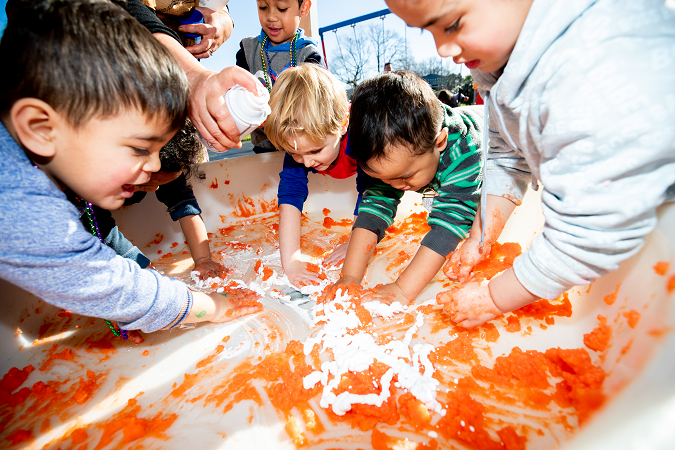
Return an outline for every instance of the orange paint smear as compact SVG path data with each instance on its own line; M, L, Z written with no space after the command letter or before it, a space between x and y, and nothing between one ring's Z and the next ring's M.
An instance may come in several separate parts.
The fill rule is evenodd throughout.
M210 188L213 189L217 189L219 185L218 186L218 181L216 177L212 183L211 182Z
M539 300L514 311L513 314L519 317L528 317L539 320L544 320L552 316L567 317L571 317L572 313L572 306L568 297L568 293L564 293L561 297L551 301L545 300Z
M56 352L59 344L53 344L51 348L48 351L47 357L39 369L41 371L45 371L49 370L54 360L74 361L76 357L70 348L66 348L60 352Z
M669 278L666 288L668 292L669 293L673 293L671 292L675 291L675 275L674 275Z
M164 237L163 234L159 233L157 233L154 240L148 243L145 247L149 247L154 244L156 245L157 244L161 243Z
M522 253L521 244L509 242L502 244L495 242L491 247L490 254L482 261L475 266L473 270L475 277L474 281L480 281L484 279L489 280L499 273L513 266L514 259Z
M116 445L110 445L118 439L119 432L122 431L122 442L127 445L143 437L152 437L164 440L169 440L165 432L179 416L175 414L169 414L159 413L153 417L147 418L137 417L141 410L136 399L129 399L126 407L110 419L101 423L95 425L103 430L103 434L94 450L109 448L118 447L120 443Z
M322 211L324 216L328 216L331 212L331 210L327 208L323 208L323 210Z
M335 221L335 220L329 217L325 217L323 221L323 225L324 227L329 229L333 226L340 226L344 227L352 225L353 221L352 219L343 219L339 221Z
M613 293L609 294L603 298L604 302L608 305L611 305L616 301L619 289L620 289L621 284L617 284L615 291Z
M271 212L278 211L278 206L276 197L268 201L264 200L265 193L269 190L269 186L265 184L262 189L259 197L255 200L249 197L246 197L240 194L228 194L231 203L235 210L231 214L235 217L250 217L254 215Z
M607 320L603 315L598 315L599 326L595 328L588 334L584 334L584 338L583 340L586 347L598 352L604 352L609 345L612 333L611 327L607 325Z
M640 319L641 316L639 312L633 309L623 313L623 315L627 320L628 324L630 328L635 328Z
M663 261L659 261L653 266L653 270L659 275L664 276L668 271L670 266L668 262Z

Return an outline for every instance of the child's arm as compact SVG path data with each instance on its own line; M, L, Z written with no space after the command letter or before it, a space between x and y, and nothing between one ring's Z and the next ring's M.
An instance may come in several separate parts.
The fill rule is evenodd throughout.
M195 265L194 270L199 271L202 279L222 276L225 272L224 266L212 260L207 232L201 215L189 215L180 218L179 223L188 244Z
M360 284L367 268L367 264L375 249L378 239L378 235L374 232L365 228L354 228L351 235L340 278L336 284L348 285L349 284Z
M513 269L510 268L492 279L488 284L480 284L475 282L469 283L460 288L442 293L439 299L444 305L444 310L455 323L466 328L478 326L504 313L518 309L539 299L538 297L528 291L518 280Z
M316 273L308 271L306 263L301 261L301 247L300 243L301 231L301 213L295 206L288 204L281 204L279 207L279 247L282 266L286 275L291 283L296 286L301 282L308 283L320 281Z
M460 243L443 269L447 277L454 281L464 282L468 279L473 267L484 259L490 252L491 245L498 239L508 219L516 206L513 202L503 197L492 195L487 195L486 220L485 242L482 248L480 247L481 235L481 227L480 206L467 239Z

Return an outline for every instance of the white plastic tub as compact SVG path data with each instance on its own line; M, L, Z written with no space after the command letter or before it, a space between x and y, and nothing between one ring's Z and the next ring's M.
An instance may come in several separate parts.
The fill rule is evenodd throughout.
M230 323L201 325L195 329L153 333L140 346L114 339L115 352L90 345L108 339L106 323L77 316L58 316L60 311L16 287L0 280L3 313L0 317L1 375L13 367L36 367L22 386L30 387L41 380L86 380L87 369L103 375L94 393L82 404L72 402L58 411L30 412L28 418L13 417L0 434L0 448L9 443L4 439L19 428L32 426L33 439L15 448L52 448L72 446L69 436L74 429L108 420L125 408L132 397L145 407L145 417L174 413L178 418L159 440L155 436L123 445L119 434L106 448L168 448L183 449L194 444L204 449L227 448L294 448L275 412L243 402L226 415L211 408L202 408L186 399L161 406L177 385L226 338L225 351L218 357L232 368L245 358L283 349L286 340L270 338L275 334L302 340L308 333L301 312L264 297L265 312ZM675 444L675 339L675 295L666 291L667 280L675 273L675 204L661 207L659 224L640 253L622 264L620 270L594 282L590 289L583 287L569 291L574 313L547 330L536 328L529 334L503 334L493 349L493 358L510 352L512 347L543 351L549 347L584 348L583 335L596 327L598 314L607 317L615 333L601 366L608 375L603 385L608 401L574 437L560 444L567 449L673 449ZM254 213L270 218L266 223L274 223L275 213L268 210L275 200L282 154L266 154L203 164L207 180L193 183L209 232L235 223L234 231L245 236L251 220L240 216ZM142 203L114 214L122 231L152 259L184 246L181 231L151 194ZM329 208L334 219L351 217L356 196L353 179L342 180L316 175L310 177L310 197L304 207L311 217L322 217L321 210ZM500 242L516 241L526 247L544 223L537 193L530 192L505 229ZM72 348L74 360L55 359L44 371L39 370L54 343L58 352ZM373 264L367 277L371 286L388 278L382 262ZM407 193L399 211L399 219L418 209L416 195ZM635 329L613 319L634 308L641 314ZM436 281L424 291L418 300L432 299L443 287ZM666 276L657 275L652 267L661 260L671 265ZM88 449L95 447L101 428L89 428ZM610 306L602 300L620 285L616 301ZM527 448L558 448L557 443ZM233 252L235 265L243 262ZM43 426L44 417L51 417L48 426ZM224 374L213 375L214 384Z

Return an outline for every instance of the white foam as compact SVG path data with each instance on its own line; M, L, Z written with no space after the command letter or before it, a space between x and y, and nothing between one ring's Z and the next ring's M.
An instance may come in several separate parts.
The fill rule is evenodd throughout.
M417 343L410 348L413 336L424 323L424 314L417 313L415 323L407 330L402 340L393 340L384 345L377 344L372 334L361 332L352 334L348 333L362 325L346 292L338 290L334 300L326 304L317 305L316 312L323 311L323 315L316 316L314 326L323 322L323 326L311 337L304 341L304 352L307 356L318 343L321 352L331 348L334 359L322 363L320 371L315 371L303 379L303 384L306 389L310 389L320 382L324 387L319 405L325 408L331 407L335 414L344 415L356 403L380 406L390 397L389 388L394 375L398 375L398 386L409 391L429 409L442 414L442 405L436 401L436 388L440 382L432 377L435 370L427 355L435 348L428 344ZM342 376L347 372L361 372L367 370L376 360L391 367L380 379L381 393L362 395L345 391L338 395L333 392L338 386ZM380 302L369 302L370 310L383 312L383 316L390 316L403 309L402 305L374 305Z

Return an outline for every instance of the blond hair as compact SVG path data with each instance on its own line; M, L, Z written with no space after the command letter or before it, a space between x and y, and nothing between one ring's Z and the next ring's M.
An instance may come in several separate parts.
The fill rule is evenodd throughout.
M340 135L349 113L349 105L345 91L335 77L328 71L315 64L308 63L284 70L276 81L272 91L270 101L271 113L267 118L264 130L266 135L275 148L282 149L284 143L290 144L297 135L303 133L313 142L317 144L323 143L328 135Z

